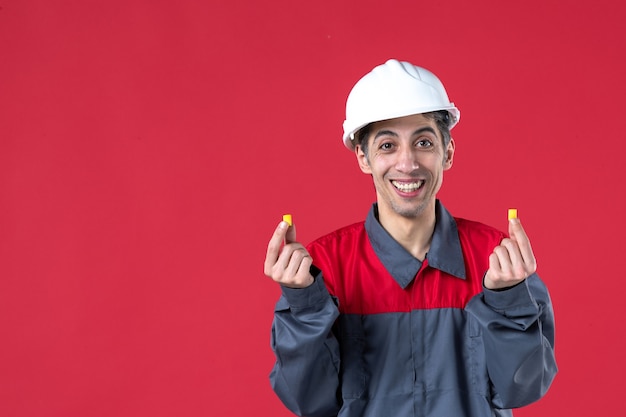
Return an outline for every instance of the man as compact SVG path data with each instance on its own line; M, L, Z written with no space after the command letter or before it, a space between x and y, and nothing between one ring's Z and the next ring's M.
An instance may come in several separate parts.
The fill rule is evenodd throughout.
M409 63L391 60L373 69L354 86L347 100L343 143L355 153L360 169L373 178L377 200L365 221L337 230L305 247L296 241L295 227L281 221L268 244L264 273L282 286L282 295L276 306L271 340L277 360L270 377L274 390L288 408L299 416L460 417L512 416L511 408L522 407L544 396L557 371L554 355L554 318L548 291L536 273L536 264L531 245L518 218L509 221L509 237L489 226L451 216L436 196L442 184L443 172L451 168L456 146L449 132L461 116L435 74Z

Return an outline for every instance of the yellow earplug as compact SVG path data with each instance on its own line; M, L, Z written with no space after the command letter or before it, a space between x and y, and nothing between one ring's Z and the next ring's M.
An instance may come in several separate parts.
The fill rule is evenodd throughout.
M508 220L515 219L517 218L517 209L511 208L512 209L508 209Z
M290 214L284 214L283 217L283 221L287 222L289 226L292 226L292 215Z

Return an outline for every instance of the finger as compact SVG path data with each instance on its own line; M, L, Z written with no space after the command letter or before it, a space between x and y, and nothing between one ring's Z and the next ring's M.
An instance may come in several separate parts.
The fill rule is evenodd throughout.
M533 272L536 268L536 262L530 241L519 219L511 219L509 222L509 233L512 239L517 243L523 262L529 270Z
M303 288L311 285L314 279L309 272L312 262L311 256L302 245L296 243L285 246L272 270L272 279L284 286L295 288Z
M501 276L502 272L502 271L499 259L496 253L494 252L490 254L489 259L489 269L493 274L491 275L500 276Z
M288 279L292 277L297 277L303 263L305 259L310 257L307 251L302 247L298 247L292 252L287 265L285 269L285 277L289 277Z
M497 258L499 266L500 276L501 278L508 277L512 276L512 262L509 254L509 250L506 246L502 244L494 248L493 252Z
M288 226L287 222L280 222L273 234L268 244L264 266L264 271L266 275L270 276L272 269L276 263L279 257L280 251L284 241Z
M293 266L289 269L292 262L297 262L306 255L309 255L304 246L298 243L290 243L285 245L284 245L273 267L275 278L284 275L295 275L295 271L297 270L297 265Z
M515 240L511 239L503 239L500 245L506 249L506 254L509 263L506 267L507 271L510 273L509 277L516 279L523 279L527 277L527 267L521 254L518 244Z
M502 275L501 269L498 257L493 251L488 258L489 262L489 268L486 273L484 277L483 284L488 288L495 288L497 284L496 283Z
M297 273L297 280L305 285L309 285L313 283L314 279L310 272L310 270L312 263L312 257L307 254L307 256L303 258Z

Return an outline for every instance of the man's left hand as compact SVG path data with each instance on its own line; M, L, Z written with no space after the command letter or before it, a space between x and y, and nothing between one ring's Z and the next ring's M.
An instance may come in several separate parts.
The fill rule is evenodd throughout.
M509 220L509 232L510 238L503 239L500 245L496 246L493 252L489 257L489 269L486 274L484 280L484 286L489 289L502 289L511 287L521 282L536 271L537 266L530 242L518 218Z

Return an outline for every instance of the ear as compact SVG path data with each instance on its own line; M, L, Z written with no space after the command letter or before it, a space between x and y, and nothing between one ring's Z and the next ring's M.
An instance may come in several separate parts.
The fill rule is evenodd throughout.
M443 165L443 170L447 170L451 168L453 164L453 160L455 149L455 143L453 138L451 138L449 143L446 149L446 154Z
M358 143L355 147L355 154L360 168L363 173L367 174L371 174L371 171L367 157L363 151L363 150L359 144Z

